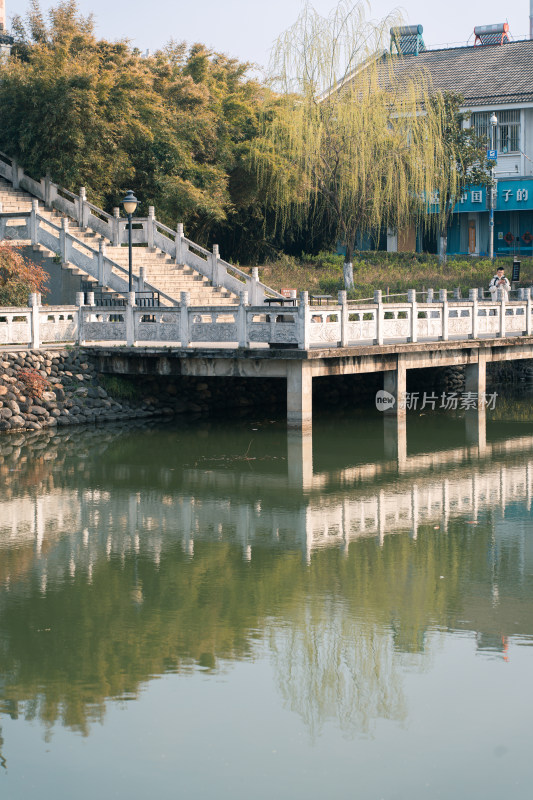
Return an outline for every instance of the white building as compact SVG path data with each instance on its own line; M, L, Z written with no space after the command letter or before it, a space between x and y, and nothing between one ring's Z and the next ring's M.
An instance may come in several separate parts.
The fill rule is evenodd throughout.
M495 115L497 122L494 129L494 148L498 153L495 174L497 180L494 221L494 251L496 255L533 254L533 0L530 0L530 39L513 41L505 24L475 28L475 42L470 46L428 50L424 47L421 25L392 31L391 52L395 47L401 54L395 66L395 75L412 74L419 70L429 77L435 90L463 95L464 100L462 111L471 113L470 124L487 137L487 149L491 149L492 129L489 119ZM489 251L489 193L484 187L473 187L464 193L456 207L448 235L448 253L455 254L486 255ZM432 249L413 232L399 236L389 231L387 246L389 250Z

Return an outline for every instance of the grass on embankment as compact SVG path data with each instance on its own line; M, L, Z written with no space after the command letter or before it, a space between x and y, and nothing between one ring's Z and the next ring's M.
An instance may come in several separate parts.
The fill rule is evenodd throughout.
M405 253L388 253L376 251L358 254L353 261L355 289L348 294L351 299L371 298L375 289L381 289L385 294L388 288L390 294L406 293L408 289L423 291L433 287L436 293L440 289L452 290L459 286L463 297L468 297L468 289L482 287L488 289L489 282L495 272L495 264L505 266L507 278L511 279L512 258L498 258L494 263L486 258L449 259L446 265L440 263L436 255ZM298 259L284 255L277 261L258 268L261 282L275 289L289 288L308 291L315 294L329 294L336 296L337 291L343 288L343 257L331 253L323 252L316 256L303 255ZM521 257L521 278L519 286L531 286L533 282L533 259Z

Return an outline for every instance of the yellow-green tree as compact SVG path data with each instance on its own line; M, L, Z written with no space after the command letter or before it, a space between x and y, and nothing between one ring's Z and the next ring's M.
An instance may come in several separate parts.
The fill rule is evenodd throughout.
M444 185L448 193L454 182L453 161L443 143L444 105L439 95L432 95L430 85L422 71L400 79L395 73L396 58L385 53L385 41L394 18L389 17L378 23L367 19L368 4L362 1L353 6L345 0L325 19L307 4L295 24L277 40L272 57L272 80L279 93L264 117L263 134L257 148L258 169L277 205L280 226L308 226L310 218L332 221L337 235L346 247L345 282L349 289L353 284L352 255L359 235L376 235L387 225L399 230L414 223L436 224L438 215L428 216L430 197Z

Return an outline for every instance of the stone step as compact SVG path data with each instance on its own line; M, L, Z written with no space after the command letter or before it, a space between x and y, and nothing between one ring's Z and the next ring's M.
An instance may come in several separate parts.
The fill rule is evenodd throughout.
M137 274L140 267L144 267L147 283L151 284L155 289L175 298L178 303L181 291L188 291L191 296L191 304L198 305L237 304L238 298L228 290L212 287L208 278L187 265L177 265L172 257L157 249L151 252L147 248L133 247L133 271ZM69 233L82 244L96 251L100 241L106 241L106 256L124 270L114 269L113 274L125 280L129 262L128 247L114 247L106 239L96 232L89 229L82 230L76 221L71 219L69 223ZM0 178L0 201L3 211L9 213L31 211L33 197L23 190L16 190L6 181ZM55 209L45 209L42 201L38 201L38 211L43 218L55 226L59 226L64 215ZM67 267L76 275L83 275L85 280L97 282L94 278L70 263Z

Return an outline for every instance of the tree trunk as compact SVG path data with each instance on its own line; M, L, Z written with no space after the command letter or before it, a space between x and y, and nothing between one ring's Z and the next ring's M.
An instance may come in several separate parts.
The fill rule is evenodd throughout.
M353 289L354 287L353 264L350 260L350 262L345 261L343 266L344 278L344 285L346 290Z
M346 290L354 289L353 265L352 260L355 244L356 233L355 231L347 236L345 261L343 266L344 280L344 285Z
M448 263L447 262L447 230L440 238L440 243L441 243L439 255L439 261L444 264Z

